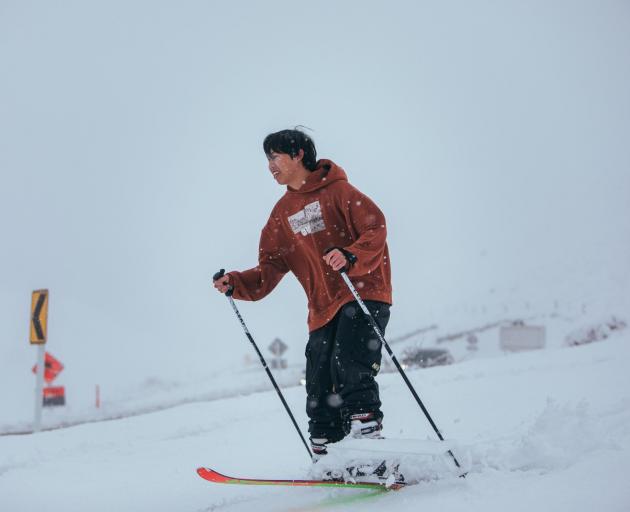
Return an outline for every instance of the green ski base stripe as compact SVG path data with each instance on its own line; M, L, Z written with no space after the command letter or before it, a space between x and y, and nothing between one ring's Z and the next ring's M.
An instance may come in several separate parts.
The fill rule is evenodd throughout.
M201 478L216 483L244 485L301 486L339 488L374 489L384 491L397 490L405 486L402 484L394 484L388 488L384 484L372 482L359 482L355 483L351 482L334 481L318 480L298 480L254 479L235 478L221 474L209 468L198 468L197 472Z

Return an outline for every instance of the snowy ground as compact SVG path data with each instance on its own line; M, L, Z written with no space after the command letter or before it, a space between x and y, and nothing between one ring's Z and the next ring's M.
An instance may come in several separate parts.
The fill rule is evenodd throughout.
M445 436L461 444L457 455L471 467L467 479L448 477L395 492L375 495L371 491L227 486L204 482L195 473L196 466L209 466L227 474L246 477L298 478L305 476L310 464L304 449L274 391L190 403L122 419L98 422L36 434L0 437L0 509L23 512L44 510L75 511L245 511L368 510L564 511L625 511L630 509L630 489L627 477L630 465L630 336L626 330L604 341L580 347L552 349L469 361L450 366L409 372L410 377ZM380 376L386 418L385 435L394 438L434 438L425 420L396 373ZM285 395L301 426L305 426L303 387L286 387Z

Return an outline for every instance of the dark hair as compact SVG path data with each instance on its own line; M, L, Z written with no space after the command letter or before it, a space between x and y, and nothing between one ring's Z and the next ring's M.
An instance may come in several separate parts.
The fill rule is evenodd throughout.
M303 162L304 167L310 171L314 170L317 163L315 146L313 140L302 131L295 129L287 129L267 135L263 143L263 148L266 155L269 156L271 152L287 154L294 158L299 154L300 149L304 151Z

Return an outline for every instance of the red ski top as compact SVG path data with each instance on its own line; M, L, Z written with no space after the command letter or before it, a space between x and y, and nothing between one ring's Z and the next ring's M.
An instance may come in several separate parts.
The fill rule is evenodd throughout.
M254 268L241 272L229 272L234 289L233 298L254 301L268 295L288 271L292 271L304 289L308 299L308 325L310 333L328 323L343 305L355 299L339 274L324 262L323 256L330 247L343 248L356 256L357 260L347 273L363 300L376 300L391 304L392 296L389 257L386 241L386 224L384 215L372 200L348 183L344 170L329 160L321 159L299 191L289 188L273 209L260 237L259 264Z

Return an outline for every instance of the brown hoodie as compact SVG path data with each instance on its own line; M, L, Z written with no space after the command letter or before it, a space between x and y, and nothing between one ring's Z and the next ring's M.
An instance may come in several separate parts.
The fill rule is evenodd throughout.
M300 190L288 189L273 209L260 237L258 266L242 272L233 271L229 273L234 290L233 298L253 301L261 299L271 292L288 271L293 272L306 292L309 310L308 319L309 333L329 322L343 305L355 299L339 274L324 262L323 256L330 247L343 248L356 256L357 260L347 273L363 300L375 300L392 304L389 256L386 241L386 222L383 214L373 201L349 184L344 170L329 160L321 159Z

